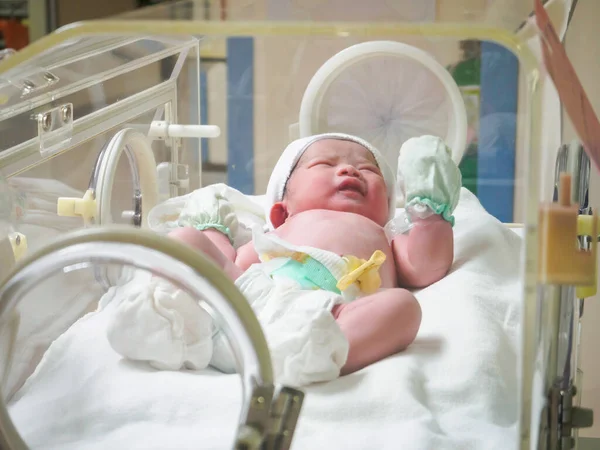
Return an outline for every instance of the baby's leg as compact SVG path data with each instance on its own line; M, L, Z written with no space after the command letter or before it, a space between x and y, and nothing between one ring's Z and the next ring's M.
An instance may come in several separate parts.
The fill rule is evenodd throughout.
M421 309L416 299L409 291L402 289L388 289L359 299L347 304L337 305L332 312L339 326L349 342L349 352L347 362L341 371L341 375L352 373L380 360L405 349L414 341L421 322Z
M226 236L220 234L220 233L209 230L205 231L199 231L191 227L184 227L173 230L169 233L169 237L180 241L203 253L215 263L234 281L244 272L235 265L231 258L235 258L235 251L232 246L233 256L227 254L220 248L208 237L206 233L218 233L217 235L209 235L214 239L218 239L221 237L227 240ZM228 241L226 242L231 247Z

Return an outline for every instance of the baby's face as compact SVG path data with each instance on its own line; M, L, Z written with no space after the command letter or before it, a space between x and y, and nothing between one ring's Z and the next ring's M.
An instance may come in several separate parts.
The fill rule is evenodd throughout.
M383 227L388 220L388 201L385 181L372 153L362 146L352 141L326 139L315 142L307 149L299 161L287 184L284 202L288 217L307 210L322 209L356 213L369 218Z

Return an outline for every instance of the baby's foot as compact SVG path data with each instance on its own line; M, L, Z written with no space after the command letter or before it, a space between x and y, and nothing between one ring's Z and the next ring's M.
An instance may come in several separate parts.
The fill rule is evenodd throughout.
M202 369L208 366L213 353L212 330L213 332L212 318L199 304L186 293L163 280L154 277L148 284L142 284L118 304L112 312L107 331L107 337L110 344L115 351L127 359L139 361L146 361L154 368L163 370Z

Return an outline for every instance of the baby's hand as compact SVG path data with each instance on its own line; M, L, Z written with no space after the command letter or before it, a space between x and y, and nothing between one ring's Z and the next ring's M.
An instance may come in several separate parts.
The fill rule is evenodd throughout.
M417 138L411 138L403 144L398 160L398 181L400 188L399 199L404 198L405 206L410 222L415 217L425 218L433 214L441 216L453 225L455 220L452 214L458 203L462 181L460 170L451 157L451 151L439 137L425 135Z
M180 227L192 227L200 231L209 230L215 230L226 236L232 245L234 241L234 237L237 233L239 225L233 206L227 197L228 187L223 184L216 184L199 189L190 196L181 212L178 221Z

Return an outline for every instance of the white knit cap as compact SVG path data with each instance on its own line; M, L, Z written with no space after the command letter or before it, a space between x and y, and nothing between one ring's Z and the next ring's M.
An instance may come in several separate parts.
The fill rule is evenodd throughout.
M283 152L276 164L269 180L266 193L266 215L267 223L270 229L274 228L270 220L270 212L273 205L278 202L282 201L285 188L290 176L298 161L306 150L314 143L320 140L327 139L331 139L351 141L357 143L365 148L372 153L381 171L386 184L388 197L389 213L388 221L394 217L395 211L396 181L394 172L388 163L378 150L370 144L364 140L355 136L339 133L326 133L298 139L290 143Z

